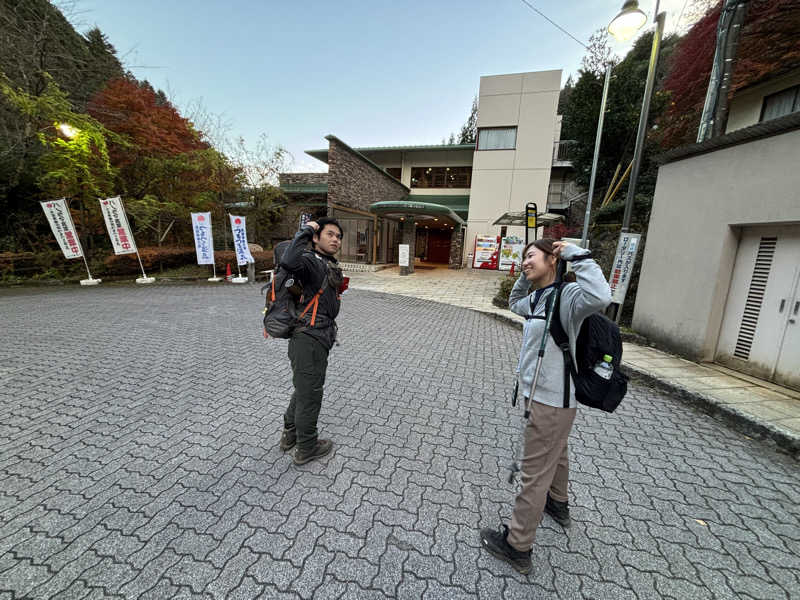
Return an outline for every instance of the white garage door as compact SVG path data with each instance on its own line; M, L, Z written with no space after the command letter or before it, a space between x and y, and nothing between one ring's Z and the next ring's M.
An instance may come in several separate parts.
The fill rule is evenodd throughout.
M718 344L716 360L722 364L789 387L800 389L800 226L794 226L744 228L741 236Z

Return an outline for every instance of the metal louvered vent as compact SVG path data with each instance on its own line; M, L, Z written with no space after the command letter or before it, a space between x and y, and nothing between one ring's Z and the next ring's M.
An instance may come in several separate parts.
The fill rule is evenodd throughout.
M777 237L761 237L755 264L734 352L734 356L743 360L748 360L756 329L759 316L776 247Z

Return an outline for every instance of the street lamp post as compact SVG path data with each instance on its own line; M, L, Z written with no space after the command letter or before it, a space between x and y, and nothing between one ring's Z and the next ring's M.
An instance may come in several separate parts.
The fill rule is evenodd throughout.
M651 98L654 85L655 73L664 29L666 13L661 11L656 17L656 30L654 34L642 106L639 121L631 175L626 197L625 209L622 227L622 232L627 232L629 229L635 193L645 139Z
M665 24L666 12L658 12L659 4L657 0L655 8L656 29L653 38L647 76L639 122L630 179L626 197L622 226L615 259L612 269L612 300L615 306L613 313L614 318L618 322L621 314L624 298L638 247L638 236L625 235L629 232L637 183L647 128L649 109L655 77L655 73ZM618 16L613 20L608 29L611 34L619 39L630 38L646 21L646 16L639 10L637 0L627 0ZM619 281L618 263L625 260L627 264L623 282ZM625 247L629 252L627 259L623 259L622 254ZM625 239L637 236L635 240Z
M612 65L609 61L607 65L599 115L595 146L588 194L581 241L581 247L586 248L587 244L588 229L592 204L600 146L604 121L605 110L609 86Z
M647 21L647 16L639 9L637 0L626 0L620 12L608 26L609 33L619 41L628 41L636 34ZM602 96L590 181L581 242L581 246L585 248L587 244L588 229L596 176L597 167L599 156L607 97L609 86L612 64L608 63L606 70Z

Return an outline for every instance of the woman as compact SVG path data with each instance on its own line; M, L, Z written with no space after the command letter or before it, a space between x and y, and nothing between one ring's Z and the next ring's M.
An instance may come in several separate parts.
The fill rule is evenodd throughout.
M482 546L496 557L510 563L518 572L527 573L531 570L531 550L539 523L545 511L566 528L570 523L567 492L568 476L568 458L567 441L577 410L574 386L570 386L569 407L564 407L564 362L562 353L549 334L541 371L530 407L531 415L525 427L521 472L522 488L516 498L510 525L502 524L499 530L483 529L480 533ZM570 261L577 281L563 284L560 300L560 317L562 326L568 335L571 351L575 356L575 343L584 318L605 308L611 301L610 289L600 268L590 257L589 251L568 243L545 238L528 244L524 250L521 274L510 294L509 306L512 311L526 318L518 369L520 393L527 398L529 394L542 337L545 331L545 315L549 297L555 290L556 267L559 258Z

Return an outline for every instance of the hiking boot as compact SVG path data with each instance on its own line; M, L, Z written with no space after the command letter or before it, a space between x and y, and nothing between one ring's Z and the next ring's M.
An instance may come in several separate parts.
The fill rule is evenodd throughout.
M294 463L297 465L305 464L313 460L329 454L333 448L333 441L327 440L319 439L311 450L307 451L302 451L298 448L295 452L294 459Z
M280 448L284 453L290 450L295 447L297 438L296 429L288 429L284 428L279 444Z
M544 510L549 515L559 524L565 529L571 526L568 502L562 502L552 499L548 494Z
M487 551L497 558L508 563L516 570L521 573L525 574L529 573L532 567L531 556L531 551L523 552L517 550L510 545L507 540L509 530L507 525L502 524L500 530L494 530L489 528L485 528L480 531L480 537L482 545Z

